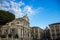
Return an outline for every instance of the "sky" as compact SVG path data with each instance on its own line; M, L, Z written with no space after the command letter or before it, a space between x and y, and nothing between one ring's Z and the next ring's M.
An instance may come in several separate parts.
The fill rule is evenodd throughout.
M29 19L30 25L31 27L36 26L41 27L39 28L45 29L47 25L48 28L49 26L48 25L53 23L60 22L60 0L0 0L0 10L3 10L8 11L14 14L16 17L17 18L23 17L26 13L27 14Z

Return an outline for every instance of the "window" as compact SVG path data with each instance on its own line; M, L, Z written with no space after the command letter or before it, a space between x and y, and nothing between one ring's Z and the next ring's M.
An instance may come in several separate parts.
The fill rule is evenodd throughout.
M11 38L12 36L12 34L8 34L8 37Z
M50 30L53 32L56 30L52 29Z
M2 30L0 30L0 37L2 33Z
M19 24L19 22L16 23Z
M56 29L56 32L59 33L59 29Z
M57 36L59 36L59 33L57 33Z
M15 34L14 38L18 38L18 34Z
M15 34L15 28L12 28L11 30L11 34Z
M11 23L11 25L14 25L14 23Z
M29 34L28 32L28 36L29 38Z
M52 34L52 36L55 36L55 34Z

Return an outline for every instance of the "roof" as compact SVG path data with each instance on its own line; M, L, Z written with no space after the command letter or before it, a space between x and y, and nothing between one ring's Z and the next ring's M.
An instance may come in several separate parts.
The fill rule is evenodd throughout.
M54 23L49 25L49 26L52 25L56 25L60 24L60 22L56 23Z
M34 28L38 28L42 30L43 30L43 29L37 26L30 27L33 29Z
M17 18L16 20L25 21L30 24L29 21L24 20L26 19L21 18Z
M34 26L31 28L41 28L38 26Z

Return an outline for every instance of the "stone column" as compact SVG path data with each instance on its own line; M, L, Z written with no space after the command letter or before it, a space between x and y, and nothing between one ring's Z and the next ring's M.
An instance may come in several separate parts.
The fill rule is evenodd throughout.
M29 40L30 40L30 35L31 37L30 32L30 28L29 31Z
M8 35L10 32L10 27L8 30Z
M21 30L22 32L22 40L23 38L23 29Z
M55 32L54 30L55 36L56 39L57 37L56 32L56 28L54 24L54 28Z
M17 29L18 31L19 40L23 39L22 38L22 31L23 33L21 26Z
M53 40L51 28L50 29L50 36L52 40Z
M7 40L10 40L8 38L8 34L7 36Z
M8 27L7 36L7 40L9 40L8 35L10 31L9 32L10 29Z
M1 40L1 36L0 39Z
M2 34L4 34L4 29L2 29Z
M13 40L13 36L12 35L12 40Z

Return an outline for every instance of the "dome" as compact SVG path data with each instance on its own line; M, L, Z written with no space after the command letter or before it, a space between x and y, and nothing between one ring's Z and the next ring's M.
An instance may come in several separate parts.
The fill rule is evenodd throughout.
M23 16L23 19L27 21L29 21L27 14Z

